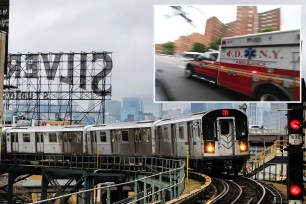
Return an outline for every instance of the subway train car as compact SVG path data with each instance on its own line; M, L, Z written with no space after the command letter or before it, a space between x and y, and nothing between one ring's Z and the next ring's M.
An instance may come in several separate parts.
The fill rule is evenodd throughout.
M165 157L186 158L188 148L191 167L196 169L210 172L214 170L237 174L240 170L244 162L249 156L249 148L248 127L247 116L239 110L231 109L223 109L194 114L188 117L184 117L160 121L156 126L156 154Z
M116 155L139 156L151 156L154 145L152 142L152 132L154 132L154 128L157 121L142 121L138 122L133 122L117 123L101 125L91 126L86 129L87 143L87 154L110 155Z
M33 153L42 154L81 154L85 153L85 139L84 134L85 126L36 126L34 127L13 127L6 129L4 133L6 140L6 149L7 153L25 153L29 154Z

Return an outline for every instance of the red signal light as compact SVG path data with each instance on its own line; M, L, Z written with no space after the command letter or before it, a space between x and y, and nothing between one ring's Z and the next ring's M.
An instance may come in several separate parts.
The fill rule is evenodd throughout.
M291 120L290 123L290 128L295 129L293 130L297 130L300 129L301 125L301 122L299 120L295 119L293 120Z
M229 110L225 110L227 109L223 110L222 111L222 115L224 116L228 116L229 114Z
M300 195L302 192L302 190L300 186L296 185L292 185L289 190L291 195L296 196Z

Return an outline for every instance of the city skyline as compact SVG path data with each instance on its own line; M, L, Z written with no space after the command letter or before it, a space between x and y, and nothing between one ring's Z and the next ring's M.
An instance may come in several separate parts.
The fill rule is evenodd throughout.
M180 115L184 115L194 113L191 108L195 105L198 104L202 107L197 112L213 110L214 109L231 108L240 110L245 111L240 107L244 104L246 104L246 113L249 119L249 125L262 125L267 128L284 128L286 125L286 116L285 118L286 111L282 111L287 108L287 103L251 103L245 102L235 103L194 103L174 104L153 103L149 101L145 101L138 97L127 97L128 101L134 100L135 101L140 101L141 106L138 107L139 113L134 109L129 107L125 110L123 106L123 101L113 100L107 101L106 106L106 113L109 117L116 118L109 114L108 107L112 103L116 103L116 108L121 110L121 121L129 121L133 118L137 121L136 119L145 120L151 120L154 118L145 119L144 115L151 113L156 119L165 118L177 117ZM127 115L130 115L130 120L125 120ZM118 114L118 110L116 112L112 106L112 111ZM120 122L118 120L116 121L112 120L112 122ZM136 115L134 114L142 114L140 115Z

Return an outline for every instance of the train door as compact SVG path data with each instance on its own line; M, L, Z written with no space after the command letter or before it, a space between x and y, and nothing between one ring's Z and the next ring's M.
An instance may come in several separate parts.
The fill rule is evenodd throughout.
M92 148L92 143L91 136L90 132L86 132L87 144L87 152L88 154L92 154L93 153Z
M43 137L43 133L41 132L36 132L35 134L36 148L36 152L39 153L43 153L44 151Z
M113 154L118 154L118 138L115 130L111 130L111 137L112 151Z
M141 146L141 138L140 129L134 129L134 136L135 154L139 155L140 153L141 155L141 150L140 152Z
M177 125L173 124L171 126L171 137L172 151L172 155L177 156L177 139L176 126Z
M82 154L83 152L83 147L82 142L83 144L82 135L84 133L80 132L72 132L70 133L72 138L71 143L71 153L74 154Z
M189 141L189 154L190 156L194 156L194 144L193 129L193 124L192 122L188 122L187 125L188 143Z
M92 131L91 133L92 149L93 153L97 153L97 140L96 131Z
M71 153L71 143L72 139L71 134L70 132L64 132L63 135L63 152L66 153Z
M18 137L18 133L11 133L11 141L12 147L11 145L12 152L18 152L19 150L19 144Z
M234 118L230 118L229 117L225 118L217 118L217 135L219 142L219 147L220 155L233 155L234 153L234 143L235 133Z
M162 126L158 126L160 127L157 127L157 131L154 133L156 133L155 137L156 143L155 141L156 145L156 152L157 154L161 154L161 146L162 130Z

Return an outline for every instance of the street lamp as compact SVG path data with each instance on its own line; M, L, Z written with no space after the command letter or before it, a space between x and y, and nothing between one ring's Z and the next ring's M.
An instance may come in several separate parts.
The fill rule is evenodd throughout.
M258 138L262 140L263 140L264 147L263 154L263 180L265 180L265 158L266 150L265 139L263 138Z

